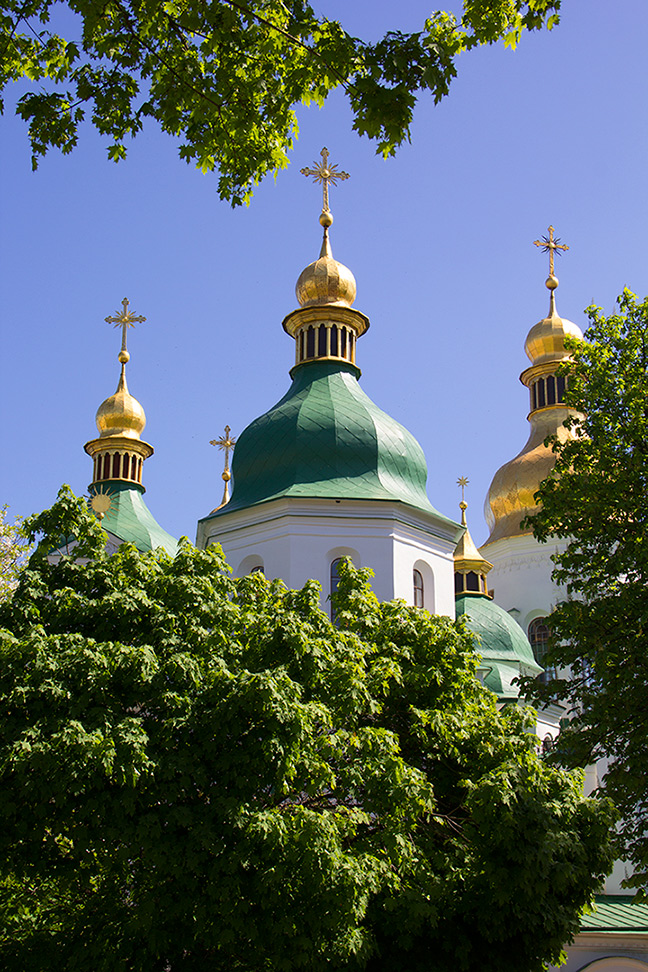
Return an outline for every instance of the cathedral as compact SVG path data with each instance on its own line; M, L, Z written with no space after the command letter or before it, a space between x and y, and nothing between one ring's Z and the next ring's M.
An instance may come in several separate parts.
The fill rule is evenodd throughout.
M567 358L564 336L582 336L579 327L557 315L554 252L562 248L552 229L538 244L549 254L549 313L529 330L524 347L531 363L519 378L529 390L529 439L520 452L495 473L486 498L485 512L491 535L478 550L468 530L463 490L460 521L440 513L427 498L427 460L414 436L365 395L360 383L361 344L369 329L369 318L354 306L357 286L352 272L333 257L328 186L345 177L322 150L322 162L305 172L323 186L322 241L319 257L300 273L296 286L297 307L284 316L283 329L294 342L294 362L286 395L233 439L227 427L223 438L213 442L225 450L224 493L220 506L203 516L197 524L197 546L220 543L236 577L258 570L297 589L312 578L322 586L322 609L330 610L328 598L337 583L337 564L345 557L374 571L373 589L380 600L399 598L411 605L452 617L463 616L476 637L481 660L477 675L503 704L517 700L519 675L544 677L543 658L549 638L549 617L561 594L551 580L553 544L539 545L522 521L535 507L533 495L554 464L553 452L544 444L547 435L569 436L562 423L571 411L564 403L565 379L556 371ZM106 319L122 327L118 389L100 405L96 417L98 436L84 445L93 462L90 501L113 546L129 541L142 551L162 547L173 556L177 542L156 521L144 500L143 464L154 448L142 439L146 418L141 404L130 394L126 379L128 327L139 320L124 299L122 313ZM648 905L634 905L619 885L625 874L620 864L607 881L593 914L584 916L580 934L568 949L567 972L628 972L648 968ZM551 745L565 710L554 704L538 714L539 745ZM585 784L592 790L598 781L593 767Z

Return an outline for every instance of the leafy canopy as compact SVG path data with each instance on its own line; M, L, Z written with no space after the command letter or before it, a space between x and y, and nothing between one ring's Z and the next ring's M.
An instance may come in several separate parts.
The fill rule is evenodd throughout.
M255 573L235 581L215 548L200 552L184 540L174 561L162 552L142 554L127 544L107 557L101 530L84 505L66 490L52 510L30 520L29 530L43 537L9 605L0 609L0 802L2 855L0 965L9 970L251 970L467 970L540 972L577 928L580 913L611 864L609 805L582 797L581 778L546 764L537 756L532 713L513 706L498 712L495 698L475 678L478 658L463 626L397 602L379 603L368 586L367 573L343 564L336 599L337 627L319 607L320 590L313 581L297 592ZM69 536L72 552L51 564L45 554Z
M577 433L577 438L552 444L557 456L554 472L536 495L543 507L530 521L537 539L564 538L564 551L555 555L554 579L566 588L567 597L552 616L554 643L546 662L570 670L544 687L534 686L537 700L565 699L572 707L572 719L562 731L559 757L570 765L584 765L604 756L611 762L603 785L622 813L626 850L637 869L630 885L645 888L648 877L648 711L645 703L648 691L648 508L648 303L627 290L618 299L618 312L606 318L599 307L588 308L590 324L582 343L572 343L567 403L581 413L567 422Z
M464 0L462 18L437 10L417 33L389 32L374 45L349 35L338 22L317 17L306 0L107 0L98 4L95 0L7 0L0 4L0 95L10 82L24 80L29 88L18 100L17 112L28 122L33 167L51 146L68 153L76 145L81 124L86 116L109 142L108 156L116 162L126 156L125 138L138 134L147 118L155 119L162 130L181 139L180 155L204 171L219 170L218 194L235 205L249 199L253 188L265 174L284 168L298 128L294 105L323 104L330 91L342 84L350 101L356 131L377 141L379 151L388 156L407 138L418 92L429 91L437 103L448 92L459 53L501 40L515 47L523 31L556 25L561 0Z

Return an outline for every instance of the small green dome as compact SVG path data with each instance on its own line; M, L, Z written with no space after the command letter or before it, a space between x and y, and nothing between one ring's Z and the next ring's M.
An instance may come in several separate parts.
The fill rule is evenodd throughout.
M477 649L482 658L479 670L484 672L484 684L501 699L513 699L519 696L519 687L510 683L521 675L537 675L543 671L535 660L531 646L522 628L506 611L483 594L470 592L465 592L456 598L456 617L464 616L469 630L478 637Z
M405 428L377 407L362 390L358 382L359 371L353 364L339 361L314 361L293 369L293 382L288 392L274 407L251 423L239 436L234 452L232 467L234 486L231 501L213 516L219 516L280 497L399 501L441 517L431 505L426 494L427 465L420 445Z
M162 547L172 556L176 554L178 545L176 540L156 522L143 499L143 487L135 484L112 482L103 492L110 498L110 506L101 522L102 528L123 542L131 542L142 552Z

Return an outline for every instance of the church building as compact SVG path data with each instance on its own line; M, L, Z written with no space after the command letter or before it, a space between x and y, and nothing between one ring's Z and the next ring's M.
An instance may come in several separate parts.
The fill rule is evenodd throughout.
M530 395L530 437L520 453L496 472L488 492L485 511L491 534L479 551L468 532L462 484L461 523L437 511L426 494L427 468L422 448L409 431L379 408L361 389L358 342L367 335L370 320L354 306L357 285L351 271L332 256L329 186L348 176L330 162L326 148L320 164L304 171L323 186L322 243L319 257L302 271L296 283L297 308L287 313L282 326L296 347L290 385L282 399L250 424L235 440L227 427L223 438L213 442L226 450L223 503L198 521L197 546L220 543L236 577L259 570L295 589L314 578L323 588L322 608L329 610L328 597L337 585L338 564L343 557L374 571L373 589L380 600L398 599L436 614L465 617L481 656L478 676L503 704L517 701L519 675L543 676L542 660L548 642L551 613L561 595L551 579L553 544L539 545L522 520L535 509L534 494L553 466L554 456L544 440L550 435L569 436L562 423L571 412L564 402L565 380L557 368L568 358L565 336L583 337L579 328L556 313L554 252L564 248L552 233L537 243L550 255L549 314L529 330L525 346L531 364L520 376ZM154 449L141 438L145 423L144 409L128 390L125 370L130 356L126 346L127 329L138 320L124 299L122 312L107 320L122 328L118 390L100 405L96 418L99 435L84 445L94 464L89 499L113 545L131 540L141 551L161 547L173 556L178 544L154 519L143 499L142 466ZM582 931L568 951L567 972L648 972L648 905L633 905L619 885L625 875L621 866L608 880L594 913L583 918ZM538 714L539 744L550 745L566 712L556 704ZM598 783L594 768L586 781L590 790Z

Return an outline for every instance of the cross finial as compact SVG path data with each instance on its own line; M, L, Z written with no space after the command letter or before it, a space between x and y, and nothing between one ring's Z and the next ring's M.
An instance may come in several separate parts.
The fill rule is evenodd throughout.
M569 246L560 243L560 238L554 238L554 227L550 225L548 228L548 235L539 240L534 241L534 245L541 247L544 253L549 252L550 262L550 276L554 277L554 255L555 251L565 251L569 249Z
M141 315L137 316L130 312L129 307L129 300L125 297L122 301L122 312L117 312L115 316L109 316L105 318L105 322L109 323L113 323L115 327L122 326L122 337L121 350L119 356L120 363L125 364L129 359L129 355L127 349L127 329L137 323L145 322L147 318Z
M318 182L322 184L323 188L323 200L322 215L326 214L330 215L329 200L329 183L334 186L336 185L338 180L343 181L351 177L348 173L338 170L337 164L329 163L329 154L328 150L325 146L321 151L322 162L318 163L314 162L312 168L305 167L300 170L303 175L313 177L314 182Z
M213 512L220 509L228 503L230 498L229 493L229 483L231 479L230 465L229 461L230 453L233 449L236 443L236 438L231 436L231 428L226 424L224 431L224 436L210 441L210 445L216 446L225 451L225 463L222 478L225 484L222 502Z
M466 511L468 505L465 501L465 488L469 483L469 479L463 476L457 480L457 485L461 487L461 498L460 507L462 515L462 525L466 526L465 509Z

